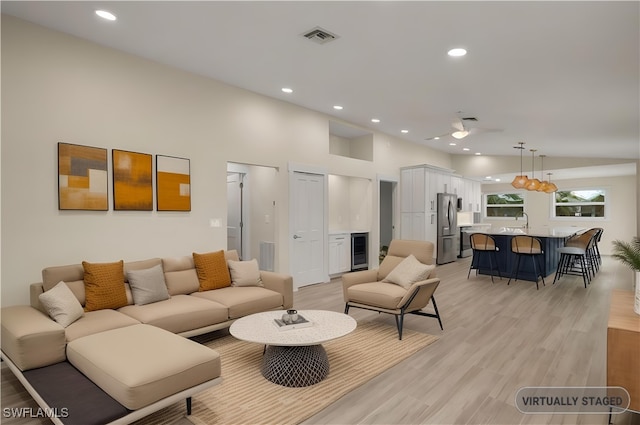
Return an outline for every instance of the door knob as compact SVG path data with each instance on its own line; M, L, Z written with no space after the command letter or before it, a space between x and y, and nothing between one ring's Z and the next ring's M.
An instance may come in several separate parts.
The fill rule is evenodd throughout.
M293 239L297 239L302 237L301 236L295 235L293 235Z

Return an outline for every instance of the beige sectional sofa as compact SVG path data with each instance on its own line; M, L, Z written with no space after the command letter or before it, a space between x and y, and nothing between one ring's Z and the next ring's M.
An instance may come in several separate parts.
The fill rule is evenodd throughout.
M49 367L65 365L72 375L78 368L82 373L79 379L88 378L125 408L122 417L113 419L120 423L129 422L175 401L176 396L187 398L188 409L190 405L190 395L215 383L220 379L219 356L212 350L196 353L204 347L185 338L229 327L237 318L261 311L290 309L293 305L293 288L291 276L273 272L259 271L258 284L242 286L236 285L203 291L193 255L189 256L151 259L124 263L125 287L127 304L116 309L106 308L83 312L81 317L66 326L59 324L50 317L40 301L40 296L63 281L86 310L84 270L83 264L49 267L42 271L43 282L30 285L30 306L10 306L2 309L1 334L2 357L40 405L52 407L31 384L28 375L46 373ZM132 288L138 291L127 278L131 271L145 272L160 266L166 287L167 298L142 305L135 303ZM163 372L145 365L144 354L166 356L166 363L175 366L176 361L195 362L181 366L184 370L198 371L170 386L162 384L175 378L171 371ZM115 373L127 369L136 371L140 381L153 381L144 390L133 388L128 377L131 373ZM157 353L157 346L168 343L195 356L181 355L177 352ZM240 265L236 251L226 251L223 256L231 263ZM120 364L123 358L137 357L140 364ZM114 341L128 341L129 346L123 353ZM105 422L105 417L99 417L96 421ZM61 419L58 423L72 423ZM101 345L101 350L91 349ZM151 392L154 397L144 396Z

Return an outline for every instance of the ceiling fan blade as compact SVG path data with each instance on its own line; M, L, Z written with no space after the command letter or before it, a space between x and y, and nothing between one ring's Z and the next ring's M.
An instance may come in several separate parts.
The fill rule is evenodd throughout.
M473 128L469 129L469 134L474 134L493 133L499 133L504 131L504 129L492 128Z
M457 131L461 131L461 132L466 130L464 126L463 122L461 119L457 119L457 120L451 123L452 128L456 129Z
M425 138L425 140L429 141L433 140L437 140L451 135L450 133L447 133L443 134L436 136Z

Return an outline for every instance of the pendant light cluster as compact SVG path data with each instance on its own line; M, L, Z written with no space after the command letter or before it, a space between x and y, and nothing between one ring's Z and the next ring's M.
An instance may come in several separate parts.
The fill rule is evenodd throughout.
M541 181L535 177L534 158L536 150L534 149L530 149L532 156L532 178L530 179L525 175L523 174L522 167L522 152L524 149L525 142L519 142L519 146L514 146L514 148L520 150L520 174L515 177L511 184L515 188L548 193L552 193L558 190L556 185L549 180L552 173L546 173L549 176L547 181ZM544 174L544 167L543 163L545 155L540 155L542 162L542 167L541 174ZM542 177L544 180L544 176L540 176Z

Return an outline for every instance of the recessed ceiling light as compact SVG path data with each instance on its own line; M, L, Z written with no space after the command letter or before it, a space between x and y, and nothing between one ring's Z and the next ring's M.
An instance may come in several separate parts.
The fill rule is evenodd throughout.
M371 122L375 123L379 123L380 121L380 119L374 118L373 119L372 117Z
M485 178L490 180L492 177L490 176L485 176L487 177Z
M467 52L464 48L454 48L450 50L449 50L447 54L450 56L454 57L458 57L465 56Z
M452 142L450 142L449 145L452 146L456 146L456 143Z
M500 178L496 178L495 180L496 182L500 182L502 180Z
M114 21L117 19L115 15L110 12L103 10L96 10L95 13L100 17L107 20Z
M467 148L463 148L463 151L468 151L471 149Z
M333 108L337 110L342 110L343 108L343 107L338 105L334 105Z
M474 154L478 156L482 154L480 152L476 152L476 153Z
M435 139L433 140L438 140L441 138L437 136L433 138Z
M405 134L409 132L408 130L404 129L400 131Z
M285 87L285 88L280 89L283 91L281 92L287 93L291 93L294 91L290 88Z

